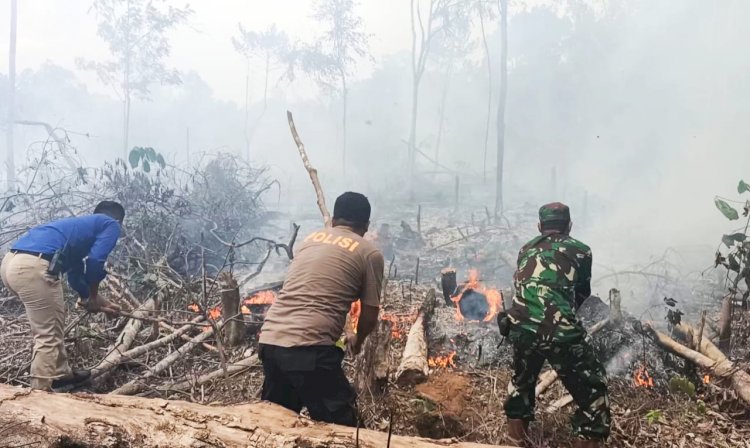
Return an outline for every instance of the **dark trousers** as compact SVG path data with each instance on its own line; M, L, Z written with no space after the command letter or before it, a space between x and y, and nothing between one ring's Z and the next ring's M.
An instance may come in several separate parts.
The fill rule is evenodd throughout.
M523 330L513 329L510 334L509 338L513 346L513 365L514 371L511 382L513 387L505 402L504 409L508 418L529 421L534 419L535 391L538 376L546 359L558 374L563 384L578 405L578 409L571 418L574 435L587 439L603 440L609 436L611 419L607 391L606 372L587 341L583 338L568 342L552 342L540 341L536 334Z
M259 345L259 357L263 364L264 376L261 398L280 405L295 412L300 412L303 406L307 408L312 419L325 422L351 426L356 426L357 417L355 408L356 396L341 367L345 352L334 346L282 347L264 344Z

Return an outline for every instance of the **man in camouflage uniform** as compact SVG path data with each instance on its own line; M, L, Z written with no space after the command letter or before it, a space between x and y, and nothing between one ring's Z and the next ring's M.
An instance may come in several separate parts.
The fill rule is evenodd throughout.
M571 225L569 208L560 202L541 206L539 229L541 234L530 241L521 249L518 259L518 269L514 276L515 296L508 314L510 329L509 339L513 346L513 364L512 391L504 404L511 438L522 446L525 442L529 422L534 419L535 391L538 376L546 359L557 373L579 407L571 420L578 447L600 447L609 434L610 418L605 371L586 339L586 332L574 313L590 294L592 255L589 247L569 236Z

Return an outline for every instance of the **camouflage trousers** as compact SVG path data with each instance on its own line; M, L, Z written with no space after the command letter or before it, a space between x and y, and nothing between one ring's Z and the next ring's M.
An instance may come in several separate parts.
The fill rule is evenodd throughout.
M508 336L513 346L513 365L512 390L506 400L504 407L506 415L509 419L521 419L528 422L534 419L535 391L538 377L546 359L549 363L579 407L571 419L574 434L580 438L600 440L606 439L610 432L610 414L605 370L595 355L591 347L584 337L572 342L540 341L536 334L522 329L514 328Z

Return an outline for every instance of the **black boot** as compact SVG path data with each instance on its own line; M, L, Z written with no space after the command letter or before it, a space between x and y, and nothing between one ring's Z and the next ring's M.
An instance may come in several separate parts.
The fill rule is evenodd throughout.
M77 385L86 381L90 378L91 374L91 370L73 370L70 374L64 377L52 381L52 389L64 388L64 387Z
M529 422L519 419L508 419L508 432L510 437L512 441L516 446L523 447L527 446Z

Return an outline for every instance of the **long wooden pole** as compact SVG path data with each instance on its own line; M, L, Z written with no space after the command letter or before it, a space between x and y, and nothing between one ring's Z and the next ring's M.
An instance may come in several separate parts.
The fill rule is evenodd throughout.
M287 118L291 133L296 144L304 166L309 175L315 191L317 200L317 204L323 217L324 222L327 227L331 225L331 217L326 204L322 187L319 180L317 170L312 166L305 150L304 144L300 138L295 125L291 111L287 111Z

